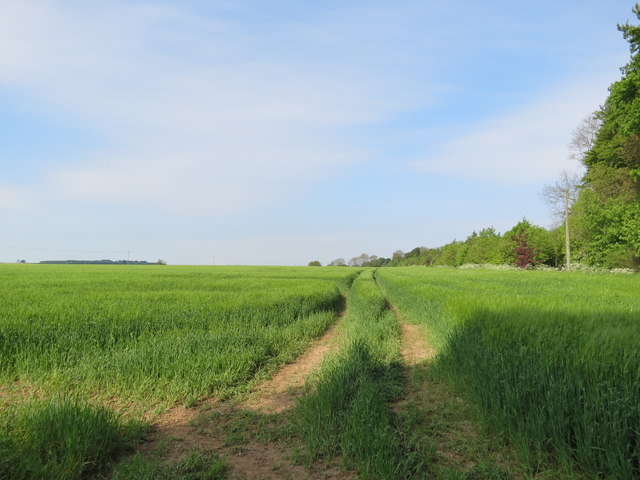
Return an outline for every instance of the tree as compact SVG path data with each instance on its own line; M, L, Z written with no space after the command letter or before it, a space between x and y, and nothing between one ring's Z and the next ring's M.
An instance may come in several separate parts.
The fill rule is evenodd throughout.
M398 266L403 259L404 257L404 252L401 250L397 250L393 253L392 258L391 265L394 266Z
M504 233L503 238L504 259L509 263L518 264L518 255L524 254L524 251L517 251L519 245L528 248L533 248L531 260L527 263L534 265L540 263L550 265L554 265L556 257L552 240L550 233L546 229L532 224L525 218L519 222L510 230Z
M570 153L569 158L584 163L588 153L593 149L599 131L602 125L602 120L598 114L599 113L593 113L583 119L579 125L574 129L569 146Z
M464 242L454 240L454 241L441 247L440 249L439 255L432 264L435 266L460 266L463 262L466 247Z
M636 265L640 264L640 232L637 227L637 220L640 216L640 26L628 24L617 26L629 44L631 55L630 62L621 68L622 78L609 86L609 95L601 108L595 115L598 127L590 149L584 153L584 146L580 151L584 164L587 168L579 198L575 208L574 222L577 227L578 238L582 244L582 252L588 262L610 267ZM640 4L635 4L633 12L640 20Z
M535 249L529 245L528 235L524 229L520 229L512 238L516 243L514 250L515 256L515 262L518 267L523 269L536 264L535 253Z
M322 266L320 261L314 260L315 261L310 261L308 264L308 266Z
M337 258L329 263L328 266L346 266L346 263L344 258Z
M464 243L468 246L464 259L464 263L481 264L487 263L492 264L502 264L505 260L502 251L502 238L492 227L482 229L479 233L473 232Z
M349 261L349 265L352 266L360 267L365 266L369 263L370 259L369 255L363 252L360 256L354 257Z
M565 226L565 238L566 268L570 270L571 266L570 233L570 229L569 216L577 199L581 183L578 175L569 173L565 170L563 170L558 181L553 185L544 187L543 194L544 200L551 210L553 215L560 218L563 218Z

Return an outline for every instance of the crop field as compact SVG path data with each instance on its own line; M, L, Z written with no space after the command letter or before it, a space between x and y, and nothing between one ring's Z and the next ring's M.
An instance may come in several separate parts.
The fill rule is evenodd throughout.
M505 432L531 466L541 465L552 456L569 474L583 474L589 478L633 479L640 475L640 282L637 276L584 274L578 273L435 269L385 269L378 272L379 283L391 302L398 306L408 321L425 324L439 350L438 366L457 381L483 409L487 421L497 429Z
M149 267L59 266L6 266L0 269L0 378L5 396L12 399L10 406L17 409L30 392L46 397L75 395L73 399L66 399L24 410L28 419L42 410L55 420L58 410L66 411L70 405L89 415L95 413L76 405L77 397L107 400L142 410L165 407L177 402L189 404L207 396L224 397L247 389L250 382L273 373L277 366L293 359L335 319L335 314L342 304L341 292L346 290L355 276L355 271L342 269ZM26 438L34 434L26 421L13 443L28 445ZM0 443L0 449L20 449L5 437ZM42 478L53 478L55 474L46 470ZM3 456L6 461L15 455L7 454ZM20 430L14 421L13 430Z
M345 478L389 479L426 478L476 479L481 478L600 478L631 479L640 477L640 278L636 276L556 272L473 270L422 267L359 269L344 267L222 267L2 265L0 275L0 479L161 478ZM280 414L248 413L240 403L285 364L295 362L332 324L337 324L331 350L301 391L290 392L293 406ZM418 325L423 347L437 354L411 368L402 354L405 324ZM267 471L248 470L247 458L268 451L277 456L255 462L268 467ZM184 412L177 429L162 418Z

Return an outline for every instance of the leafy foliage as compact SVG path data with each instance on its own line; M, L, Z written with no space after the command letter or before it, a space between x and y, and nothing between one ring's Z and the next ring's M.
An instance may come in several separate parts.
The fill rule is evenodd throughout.
M596 114L601 123L592 148L586 154L583 160L588 169L585 178L585 188L580 195L575 215L579 221L578 233L583 246L583 256L589 263L611 267L626 267L637 268L640 264L640 232L638 228L640 213L640 26L627 24L617 26L629 44L632 56L630 62L621 69L623 75L621 79L610 86L610 93L603 106ZM632 11L640 20L640 5L636 4Z

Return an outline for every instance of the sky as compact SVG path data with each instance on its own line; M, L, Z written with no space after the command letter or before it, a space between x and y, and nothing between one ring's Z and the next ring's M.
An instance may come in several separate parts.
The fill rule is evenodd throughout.
M0 0L0 262L82 259L164 260L170 264L297 265L367 254L388 257L397 250L440 246L490 226L503 233L524 218L546 228L555 222L540 196L544 186L555 183L562 169L579 172L582 166L568 157L572 131L606 100L609 85L621 77L620 67L629 61L629 47L615 25L636 22L630 0L415 1L175 0Z

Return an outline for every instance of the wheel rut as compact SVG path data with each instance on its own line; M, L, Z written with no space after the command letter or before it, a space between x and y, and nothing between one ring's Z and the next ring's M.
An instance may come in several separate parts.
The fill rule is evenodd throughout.
M404 323L397 309L393 308L397 319L401 329L401 349L400 353L404 363L409 367L413 366L433 358L435 354L434 350L425 339L425 330L424 326Z
M231 468L228 479L338 479L343 480L356 478L337 465L326 465L321 472L310 470L292 461L295 451L284 442L259 440L259 433L251 422L245 424L248 415L256 421L284 421L279 414L291 408L301 393L308 377L319 368L326 356L337 346L336 337L345 309L344 305L335 321L295 362L282 366L271 379L258 385L251 395L239 402L224 402L213 399L204 400L197 408L176 407L153 421L151 437L141 446L140 452L152 454L169 441L169 446L162 456L164 462L176 463L190 451L214 451L223 457ZM238 444L225 439L229 432L238 429L237 423L243 424L242 441Z
M284 366L269 380L258 386L253 394L246 400L240 404L241 407L258 413L268 414L281 412L292 407L295 401L299 397L308 376L318 369L326 356L335 346L336 333L344 313L344 309L338 316L338 320L317 340L307 350L304 354L293 363Z

